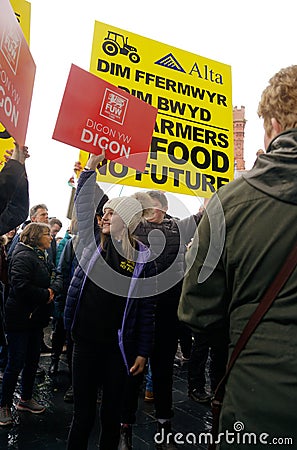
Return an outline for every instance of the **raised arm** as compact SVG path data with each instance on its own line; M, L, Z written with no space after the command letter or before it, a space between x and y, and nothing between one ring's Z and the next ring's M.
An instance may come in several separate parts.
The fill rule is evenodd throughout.
M8 161L0 174L0 235L4 234L19 225L27 219L29 210L29 201L28 182L25 167L25 161L29 156L27 147L22 147L21 150L15 142L15 147Z
M76 213L78 222L78 229L80 241L82 241L85 246L89 244L94 237L94 226L95 228L95 233L99 228L97 223L95 220L95 212L98 205L104 194L103 190L98 185L96 182L96 171L97 165L103 161L105 157L104 151L100 156L91 154L86 166L80 175L78 182L75 198L74 200Z

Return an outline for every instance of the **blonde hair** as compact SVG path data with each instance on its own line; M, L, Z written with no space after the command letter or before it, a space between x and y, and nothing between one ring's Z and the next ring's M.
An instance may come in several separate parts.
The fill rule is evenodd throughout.
M70 234L75 235L78 233L78 221L76 216L74 215L73 215L69 226L69 230Z
M129 260L133 261L135 260L136 238L132 233L131 235L127 227L124 227L124 229L122 237L122 247L124 256ZM100 244L103 250L106 250L106 245L110 238L110 235L106 235L102 233L101 234Z
M283 130L297 127L297 65L292 65L279 71L269 80L269 84L263 92L258 107L258 115L263 118L265 131L270 137L272 130L271 119L274 118L279 122Z
M130 196L134 198L139 201L142 207L142 211L143 211L141 220L147 219L151 218L154 214L154 209L152 200L152 196L147 192L137 192Z

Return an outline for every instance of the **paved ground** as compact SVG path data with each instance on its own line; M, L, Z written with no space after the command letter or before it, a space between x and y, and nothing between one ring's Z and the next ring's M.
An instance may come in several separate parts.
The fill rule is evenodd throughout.
M16 418L16 424L9 429L0 429L0 450L65 450L68 431L72 415L72 405L64 402L63 397L69 382L66 362L63 355L63 360L60 364L60 370L58 376L53 380L47 376L36 379L36 399L40 398L47 407L46 413L39 415L34 415L27 413L14 413ZM182 433L185 438L188 432L197 436L202 432L209 431L211 418L210 407L198 404L187 397L187 385L186 381L187 367L183 366L175 366L174 385L174 392L173 392L175 415L173 419L173 431ZM156 426L154 415L154 405L143 402L141 393L137 425L134 426L133 449L138 450L154 450L153 439ZM99 420L97 416L97 423L90 440L89 450L98 450ZM206 449L208 445L188 444L184 443L180 448L185 450L196 449ZM50 361L50 356L41 356L41 363L46 369ZM19 394L16 393L16 401Z
M211 427L211 413L209 405L201 405L188 398L187 393L187 384L186 380L187 374L187 365L175 366L173 394L174 407L175 415L172 421L173 429L173 433L182 433L185 444L178 446L182 449L188 450L193 449L207 449L207 445L199 445L187 444L186 435L188 435L189 442L193 442L189 434L190 433L198 437L199 433L210 431ZM156 423L154 415L154 408L153 404L146 404L141 398L137 424L134 428L133 448L136 450L153 450L154 446L152 441L156 428Z

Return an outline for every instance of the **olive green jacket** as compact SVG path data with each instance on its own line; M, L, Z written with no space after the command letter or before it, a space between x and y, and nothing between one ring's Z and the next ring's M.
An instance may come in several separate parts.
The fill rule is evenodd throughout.
M193 244L186 257L188 268L184 281L178 313L180 320L198 332L211 331L215 333L229 331L229 356L245 325L268 287L277 274L296 241L297 233L297 128L280 134L271 142L266 154L259 156L253 168L240 178L221 188L211 200L197 230ZM295 270L243 350L231 372L227 383L220 424L221 431L234 432L234 424L239 421L244 424L244 432L257 434L257 444L250 448L264 448L259 442L259 434L264 433L270 434L265 440L270 443L274 437L291 437L295 440L292 448L297 448L297 270ZM222 443L218 449L247 449L247 445ZM274 444L273 448L284 448Z

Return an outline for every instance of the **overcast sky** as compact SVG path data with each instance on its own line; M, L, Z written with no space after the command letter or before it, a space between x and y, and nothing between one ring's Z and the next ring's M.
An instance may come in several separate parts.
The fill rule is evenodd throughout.
M252 166L257 149L263 148L263 133L262 122L257 115L257 108L261 93L266 86L270 77L281 68L296 63L296 29L293 0L263 0L256 2L246 2L214 0L209 2L197 0L151 0L145 3L134 0L112 0L108 1L90 0L53 0L46 2L31 0L31 52L37 67L27 138L27 142L31 156L27 163L29 177L31 205L42 202L48 205L50 215L59 217L67 226L66 214L70 192L67 181L72 174L73 164L78 158L78 150L53 140L52 136L71 63L89 71L94 24L96 20L229 65L232 69L233 106L245 106L247 122L245 132L245 157L247 170ZM188 206L189 212L195 212L198 208L189 197Z

